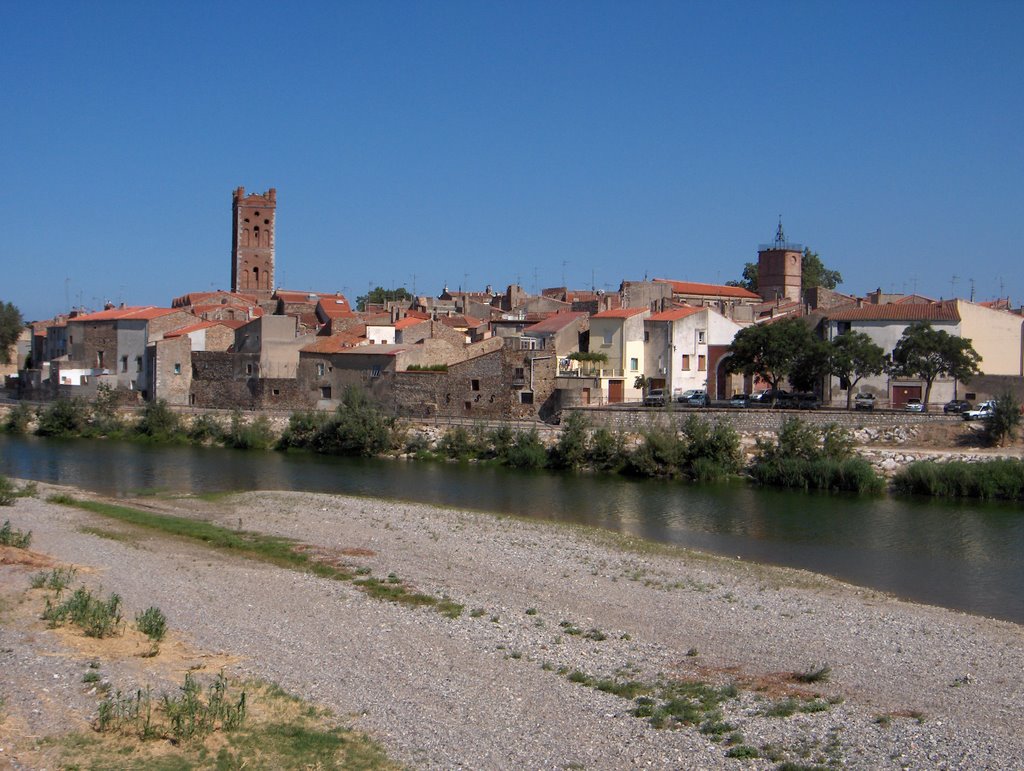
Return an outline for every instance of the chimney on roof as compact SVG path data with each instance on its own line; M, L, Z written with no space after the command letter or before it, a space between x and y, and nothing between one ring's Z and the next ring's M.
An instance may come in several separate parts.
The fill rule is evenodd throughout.
M859 308L863 307L863 298L858 297L856 301L857 307Z

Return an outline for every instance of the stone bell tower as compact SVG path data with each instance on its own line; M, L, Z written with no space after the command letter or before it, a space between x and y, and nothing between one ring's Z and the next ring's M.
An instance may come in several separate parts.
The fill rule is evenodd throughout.
M802 294L802 267L803 245L787 242L784 234L780 215L775 241L771 244L761 245L758 252L758 293L765 302L789 301L800 301Z
M233 194L233 225L232 246L231 291L257 295L262 299L269 298L275 289L275 232L276 188L271 188L266 193L246 195L244 187L238 187Z

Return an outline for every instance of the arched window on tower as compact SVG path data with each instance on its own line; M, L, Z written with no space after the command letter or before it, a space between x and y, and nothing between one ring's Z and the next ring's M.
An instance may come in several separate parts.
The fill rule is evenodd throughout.
M250 233L248 228L244 228L242 234L242 246L249 247L250 239Z
M253 228L253 247L260 247L260 229L258 225Z
M259 268L254 266L253 271L253 279L252 283L251 288L256 289L260 289L259 280Z

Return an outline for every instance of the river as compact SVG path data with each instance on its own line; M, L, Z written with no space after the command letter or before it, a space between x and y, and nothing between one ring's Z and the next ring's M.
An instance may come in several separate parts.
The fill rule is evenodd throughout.
M155 491L189 493L253 490L285 490L350 494L467 508L596 526L658 542L679 545L753 561L806 569L913 600L1024 623L1024 512L1015 504L842 496L759 489L743 483L704 485L592 475L520 471L490 466L333 457L93 440L58 440L0 435L0 472L8 476L69 485L113 496Z

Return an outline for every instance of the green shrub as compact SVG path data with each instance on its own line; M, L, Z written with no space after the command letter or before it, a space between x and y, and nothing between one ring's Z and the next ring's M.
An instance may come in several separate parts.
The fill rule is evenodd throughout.
M92 403L92 410L88 434L92 436L115 436L121 433L124 427L123 422L118 412L119 400L117 390L104 382L97 386L97 391Z
M654 477L674 477L680 473L683 459L684 445L673 427L663 427L659 426L645 431L641 443L627 456L624 468L625 473L637 476Z
M587 463L588 451L589 420L581 412L573 411L567 415L562 424L558 441L551 453L551 464L557 468L578 469Z
M547 452L539 437L537 430L535 428L528 431L519 432L516 436L513 445L509 450L504 462L508 465L515 468L543 468L547 462Z
M166 618L162 611L158 607L152 606L136 615L136 625L137 629L155 642L161 641L165 637L167 627Z
M224 440L224 430L220 423L213 417L209 415L198 415L193 417L187 431L187 435L190 441L200 444L204 444L208 442L219 442Z
M365 390L350 385L344 392L341 403L331 418L325 422L313 439L313 450L324 454L374 456L384 454L397 448L400 437L396 420L385 415L370 399Z
M19 530L13 529L9 520L5 520L3 525L0 528L0 545L23 549L27 549L30 545L32 536L31 531L23 532ZM0 481L7 482L5 478L0 477ZM2 488L0 488L0 495L2 495ZM0 505L2 505L2 499L0 499Z
M468 431L463 426L456 426L449 429L439 441L437 447L439 453L448 458L456 460L466 460L477 457L478 450Z
M274 433L267 418L261 415L246 423L243 419L241 414L237 409L232 415L230 428L224 442L230 447L247 450L251 449L264 450L269 449L274 443Z
M595 470L607 472L617 472L624 468L627 457L624 436L618 432L613 432L603 426L598 428L593 432L588 450L588 460Z
M80 627L87 636L101 638L111 636L117 633L122 621L120 612L121 600L117 594L111 594L106 601L96 597L86 587L80 587L66 601L56 605L48 598L42 618L55 627L70 621Z
M181 428L179 415L171 410L166 401L159 399L145 404L135 430L139 435L158 441L170 441L181 438Z
M711 424L697 415L690 415L682 426L682 453L681 464L685 472L693 479L699 481L712 481L739 473L742 467L742 455L739 435L732 426L722 423Z
M65 398L61 397L54 401L40 413L36 434L43 436L62 437L74 437L88 435L91 410L89 403L78 397L72 398Z
M21 435L26 434L33 415L32 409L26 403L20 402L9 411L6 419L3 424L3 431L10 434Z
M293 412L290 417L288 425L277 443L277 449L301 448L308 449L313 447L317 436L329 419L326 413L314 410Z
M991 444L1002 446L1008 441L1013 441L1022 420L1021 405L1011 391L1007 391L995 399L994 409L991 415L985 419L985 430L987 439Z

